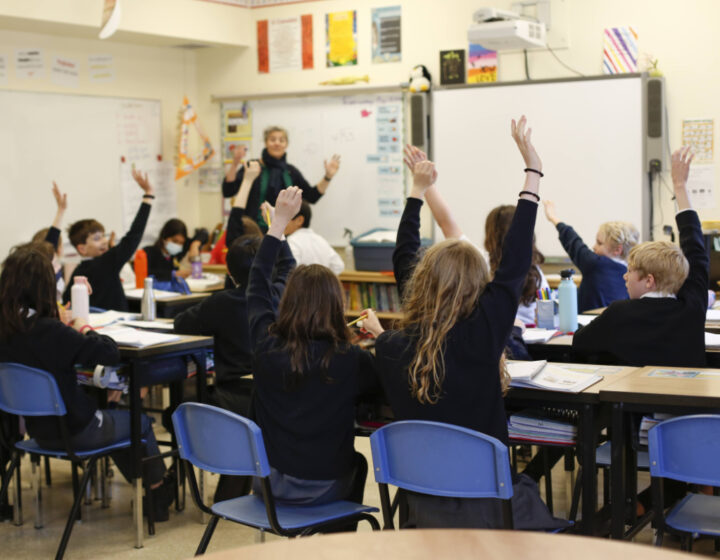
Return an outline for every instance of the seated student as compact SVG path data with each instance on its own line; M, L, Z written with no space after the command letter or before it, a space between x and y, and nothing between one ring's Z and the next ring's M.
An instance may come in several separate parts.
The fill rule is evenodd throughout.
M343 261L338 254L324 238L313 231L310 227L312 212L310 205L303 200L297 216L292 219L286 229L285 233L294 257L299 265L319 264L331 269L335 274L339 274L343 271L345 266Z
M462 240L450 239L432 246L417 262L420 245L420 211L424 194L433 181L434 165L428 161L418 162L414 168L414 181L400 224L393 260L395 276L404 302L404 316L400 330L377 332L376 355L378 371L392 410L398 420L417 419L443 422L461 426L487 434L507 444L508 435L503 393L509 382L502 357L515 317L523 286L532 261L532 244L542 163L530 141L530 131L525 131L526 120L523 116L518 123L512 122L512 134L525 162L525 184L505 240L502 260L492 281L486 262L472 245ZM501 518L497 503L485 500L466 500L407 493L409 515L407 526L424 527L495 527ZM540 499L536 485L520 474L514 487L513 508L515 528L547 528L567 525L563 521L553 519Z
M676 220L680 235L680 248L668 242L657 241L641 243L630 252L625 280L630 299L612 303L604 312L588 325L579 329L573 338L573 349L586 353L607 356L625 365L648 365L700 367L705 365L704 325L706 315L709 259L705 250L700 223L696 212L691 208L686 185L692 155L686 147L672 154L672 178L678 209Z
M274 218L255 258L250 273L247 297L251 344L254 349L255 411L256 421L262 430L271 469L270 482L277 501L299 504L317 504L343 499L361 502L368 465L361 454L354 452L354 405L358 395L375 388L377 383L373 355L350 343L351 333L345 322L343 290L338 279L328 268L317 265L300 266L291 273L277 313L273 302L272 269L282 245L283 231L299 209L302 193L298 187L291 187L278 194ZM367 309L369 324L377 320L373 312Z
M56 202L57 208L56 214L54 220L49 228L44 228L36 233L32 238L32 242L40 242L45 241L51 244L54 250L54 255L52 259L53 266L55 273L58 301L62 300L62 295L65 289L65 283L63 266L61 262L62 252L62 244L60 227L67 207L67 193L61 193L56 183L54 181L52 191Z
M557 217L554 202L545 200L544 205L546 218L557 227L561 244L583 276L578 293L578 312L604 307L615 301L627 299L628 295L623 276L627 270L627 260L629 252L639 242L639 232L632 224L620 221L601 223L592 251L582 240L572 227L560 221Z
M147 256L148 274L153 276L157 281L168 282L172 281L172 273L176 272L177 276L185 278L190 275L190 269L180 270L180 263L186 255L191 259L200 256L200 248L208 233L204 230L199 230L192 239L188 239L186 224L181 220L174 218L167 221L163 226L156 242L143 248Z
M77 383L76 363L90 366L118 364L120 356L116 343L110 338L96 333L88 324L88 318L76 318L70 327L59 320L54 277L51 262L38 244L29 243L12 251L5 261L0 276L0 362L13 362L48 371L56 380L66 408L70 444L74 449L81 450L106 446L130 436L130 413L126 410L99 410L94 400L87 395ZM154 494L155 520L160 521L168 520L168 508L174 498L173 481L164 479L165 467L161 458L146 463L146 472ZM55 417L25 417L28 432L43 448L62 449L63 445ZM149 418L143 415L141 428L147 456L159 453ZM112 457L122 474L129 480L132 462L130 449L112 452Z
M93 287L93 292L90 296L90 305L99 308L126 311L128 306L120 278L120 272L124 264L131 259L142 239L154 197L153 189L147 177L133 168L132 175L144 193L142 203L130 228L118 244L110 248L103 225L92 219L80 220L69 227L69 239L83 259L74 271L63 296L63 301L69 301L74 276L85 276Z

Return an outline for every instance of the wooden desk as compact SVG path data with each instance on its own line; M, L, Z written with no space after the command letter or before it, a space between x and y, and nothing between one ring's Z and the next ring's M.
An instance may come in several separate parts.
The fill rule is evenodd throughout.
M268 543L246 546L206 555L207 560L283 560L290 558L297 560L334 560L340 558L344 560L365 560L369 558L405 560L435 560L443 558L451 558L457 560L475 560L479 558L491 560L545 560L562 557L578 557L584 560L605 560L609 558L641 560L687 560L688 554L662 548L561 534L550 534L535 532L486 530L437 530L418 530L363 532L323 535L310 538L286 539Z
M142 404L140 394L140 387L161 383L184 380L187 376L186 360L191 359L196 363L197 371L196 375L198 399L202 403L205 399L206 369L206 351L213 346L213 337L180 335L180 340L144 348L120 347L121 359L130 365L129 386L129 400L131 419L131 434L132 476L131 481L135 489L133 514L136 533L136 548L142 548L144 535L143 526L142 497L143 493L141 476L142 470L141 416ZM185 370L179 367L170 379L168 375L160 379L153 375L153 365L162 360L170 360L176 359L185 364Z
M188 295L179 294L173 297L160 299L156 299L156 306L157 316L161 318L173 318L182 311L204 300L212 294L209 292L195 292ZM127 297L128 305L130 311L139 313L141 309L141 299L137 298Z
M629 503L634 522L635 500L637 491L636 476L637 463L636 454L631 448L626 419L630 412L668 412L676 414L711 412L717 412L720 407L720 370L651 366L637 370L600 390L600 400L611 404L611 439L612 443L611 462L612 521L611 536L617 539L633 536L636 526L625 534L625 506ZM661 371L699 372L696 376L689 378L662 376Z
M557 289L559 286L561 281L561 277L559 273L546 274L545 276L549 286L552 289ZM579 274L574 274L572 278L576 286L579 286L582 280L582 276Z
M712 333L716 334L720 334L720 321L712 321L706 320L705 326L705 330ZM588 310L582 313L588 315L599 315L607 308L598 308L596 309Z

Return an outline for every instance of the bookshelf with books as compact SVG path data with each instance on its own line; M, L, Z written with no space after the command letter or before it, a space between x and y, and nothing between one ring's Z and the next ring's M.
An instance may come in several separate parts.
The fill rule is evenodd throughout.
M379 319L384 320L396 320L402 317L399 295L393 273L387 273L364 271L346 271L339 275L345 293L346 313L347 317L358 317L364 309L370 307L375 310Z

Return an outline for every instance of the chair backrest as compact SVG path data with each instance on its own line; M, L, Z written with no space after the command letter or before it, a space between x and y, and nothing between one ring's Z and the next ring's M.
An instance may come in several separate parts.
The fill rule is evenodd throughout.
M513 493L508 448L495 438L463 427L431 421L402 421L389 424L370 435L375 477L375 481L426 494L450 497L473 498L494 498L509 499Z
M701 414L674 418L662 422L648 430L648 439L650 470L651 476L668 478L703 485L720 486L720 415L710 414Z
M63 416L67 413L64 403L55 379L49 372L20 364L4 362L0 364L0 409L8 413L25 416Z
M180 457L206 471L229 475L266 477L271 473L260 428L252 421L239 415L214 406L197 403L182 403L173 414L172 418L177 438Z

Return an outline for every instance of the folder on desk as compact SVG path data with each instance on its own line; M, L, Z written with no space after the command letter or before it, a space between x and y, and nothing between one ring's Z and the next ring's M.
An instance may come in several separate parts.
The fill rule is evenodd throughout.
M120 346L128 346L141 348L180 340L180 336L172 334L158 333L146 330L141 330L129 327L119 326L116 327L112 326L103 329L99 332L110 337Z

